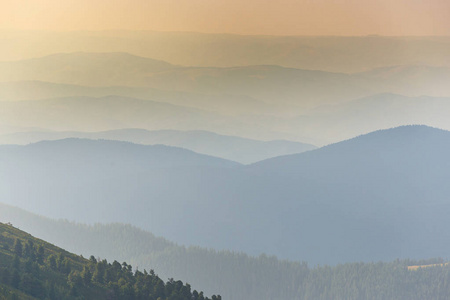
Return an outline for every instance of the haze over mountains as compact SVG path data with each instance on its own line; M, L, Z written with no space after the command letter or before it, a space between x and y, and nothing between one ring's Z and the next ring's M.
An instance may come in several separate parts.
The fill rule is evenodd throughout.
M53 220L35 215L17 208L0 204L0 218L12 222L13 226L21 229L74 253L80 253L85 257L89 257L93 251L100 257L109 261L126 261L140 269L152 269L161 278L174 277L195 286L201 286L207 295L211 289L220 293L224 299L236 300L245 299L251 300L266 299L293 299L298 300L310 297L317 299L328 299L338 296L346 299L354 297L373 299L380 298L380 292L386 299L441 299L437 295L448 295L448 286L442 283L446 281L446 275L449 271L448 266L422 269L418 271L411 271L410 266L442 263L443 259L437 258L422 260L400 260L384 263L353 263L335 266L309 266L305 263L281 260L271 256L263 255L252 257L245 254L226 251L218 251L196 247L183 247L129 225L119 224L96 224L91 226L60 220ZM350 277L356 288L352 289L342 288Z
M252 65L278 65L287 67L349 73L366 71L376 68L397 65L425 65L449 67L448 56L450 41L449 37L391 37L377 36L343 37L259 36L178 32L132 31L98 31L52 32L1 31L0 36L0 60L18 60L32 58L65 52L126 52L136 55L170 62L177 65L211 67L228 67Z
M33 101L0 101L1 134L11 134L17 132L49 131L82 131L89 132L115 130L126 128L140 128L150 130L192 130L211 131L223 135L230 135L259 140L288 140L317 145L322 145L339 141L380 129L412 124L426 124L440 128L450 129L450 122L447 117L450 113L450 98L438 98L425 96L417 97L409 97L393 94L380 94L336 105L321 106L294 117L288 117L261 115L227 115L209 111L159 102L124 97L110 96L98 98L86 97L75 97ZM210 147L214 148L214 137L210 136L211 140ZM195 151L201 149L187 147Z
M0 99L12 101L23 100L39 100L51 98L59 98L83 96L90 97L104 97L112 95L149 100L194 108L201 108L205 110L220 112L224 114L231 115L246 113L251 112L265 114L276 114L279 109L284 115L286 107L275 104L268 104L246 96L238 95L209 95L198 93L159 90L146 87L126 87L122 86L104 87L92 87L73 85L60 84L38 81L19 81L15 82L4 82L0 83Z
M165 103L115 96L108 96L99 98L85 97L77 97L50 99L37 101L12 102L8 101L0 102L2 118L2 122L18 127L29 127L34 126L38 128L52 129L89 131L93 129L103 130L124 128L149 128L164 129L168 127L183 128L195 128L203 124L208 124L212 126L216 123L224 122L225 117L197 109L183 107Z
M309 107L326 103L334 103L382 92L398 93L413 96L425 95L434 96L444 96L450 94L448 86L443 84L450 78L450 67L432 67L424 65L403 65L378 69L368 72L350 74L289 68L272 65L254 65L224 68L210 67L187 67L175 66L165 62L147 58L139 57L124 53L87 53L80 52L53 55L21 61L1 62L0 81L6 82L15 81L45 81L55 83L88 86L113 86L146 87L172 91L213 94L245 95L269 103L295 104L301 107Z
M212 131L220 134L254 138L262 140L285 139L296 135L281 132L279 128L272 127L278 118L269 116L228 116L204 110L164 103L125 97L111 96L97 98L87 97L78 97L62 98L34 101L0 101L0 111L3 133L52 130L57 131L102 131L126 128L139 128L153 130L173 129L178 130L203 130Z
M31 233L74 253L89 257L91 252L108 261L126 261L142 269L151 269L162 278L168 278L174 276L193 285L200 284L207 295L210 290L220 291L222 297L229 299L260 299L266 297L269 293L274 298L284 295L289 295L291 299L299 299L297 289L286 281L278 282L272 279L282 276L294 282L302 278L307 268L305 263L281 261L273 257L262 256L258 258L251 257L242 253L209 250L197 247L187 248L175 244L160 237L156 237L150 233L128 225L118 224L97 224L93 226L88 226L69 222L62 220L53 220L35 215L17 208L0 204L0 218L12 222L14 226ZM80 244L77 240L86 241Z
M114 259L116 255L139 266L154 263L162 274L175 275L212 293L218 292L230 299L414 299L419 294L411 290L396 294L396 286L409 287L415 279L425 285L422 291L437 290L444 273L427 283L405 271L405 263L336 265L346 263L447 257L450 250L449 215L450 141L450 37L335 37L257 36L139 31L29 32L0 31L0 219L14 215L18 223L40 232L45 238L87 255L93 253ZM313 265L329 264L338 266L309 269L301 260ZM86 244L76 245L66 237L79 236ZM56 219L63 218L77 223L37 218L35 214ZM28 210L28 214L2 203Z
M315 149L315 146L308 144L280 140L270 141L260 141L231 136L224 136L205 131L179 131L171 130L149 131L141 129L121 129L109 131L93 133L83 132L24 132L5 135L0 136L0 144L28 144L46 140L54 140L70 138L100 139L126 141L141 144L153 145L158 144L180 147L204 154L223 158L245 164L256 162L265 159L282 155L298 153Z
M303 135L308 137L319 136L326 136L328 141L336 142L379 129L385 129L403 125L420 124L427 124L427 125L448 130L450 129L450 123L448 117L450 114L450 97L445 97L441 98L437 97L422 96L418 97L408 97L396 94L383 93L347 102L342 104L321 106L309 111L307 114L297 117L291 120L291 126L301 129Z
M88 226L60 220L56 221L40 217L10 206L0 204L0 218L13 221L14 225L0 224L0 256L3 264L0 264L0 296L14 292L15 281L9 281L10 272L6 271L11 263L13 251L17 253L13 245L14 238L26 242L24 257L28 258L30 239L34 241L32 245L43 245L51 254L60 253L61 261L70 256L70 268L80 270L78 262L84 260L54 246L32 237L20 230L25 230L48 241L52 241L70 251L88 257L93 249L102 258L96 262L115 261L118 268L118 258L123 258L142 269L151 269L160 278L174 276L195 286L199 285L206 287L205 292L211 289L220 292L223 298L234 300L244 299L253 300L262 299L275 300L280 298L297 300L311 298L322 300L338 297L348 299L365 297L369 299L385 298L406 300L437 299L445 299L449 288L445 283L450 268L439 258L420 260L397 260L393 262L363 263L353 263L335 266L319 266L309 267L304 263L284 261L265 255L251 257L242 253L208 250L197 247L189 248L181 247L132 226L120 224L99 224ZM42 289L27 289L24 284L19 284L20 296L25 299L23 292L37 296ZM48 275L48 259L46 265L41 263L38 281ZM93 271L92 281L98 287L98 272ZM356 288L342 288L350 278ZM30 272L30 268L18 268L22 274ZM74 278L78 273L74 271L69 278ZM86 295L86 289L81 289L80 292ZM81 272L82 278L86 278L85 272ZM419 269L418 265L429 265ZM128 264L121 264L129 270ZM90 266L94 262L91 255ZM195 299L189 295L186 299ZM76 242L83 239L84 243ZM13 266L13 273L17 268ZM136 270L138 276L142 274ZM72 284L73 279L67 283ZM124 284L122 279L119 284ZM122 298L127 299L122 293ZM45 287L49 286L43 282Z
M261 140L286 140L323 145L380 129L409 124L425 124L450 130L447 118L436 118L436 113L441 114L448 110L446 98L450 97L450 68L444 64L438 67L419 64L389 66L351 74L290 68L271 65L252 65L232 67L187 67L124 53L96 53L74 52L18 61L2 62L0 74L0 99L1 133L39 130L68 131L101 131L128 128L140 128L150 130L205 130L224 135L232 135ZM357 124L349 124L355 117L355 106L358 101ZM372 110L378 99L381 116ZM388 108L399 107L389 111L388 116L383 115ZM404 108L412 112L405 115Z
M445 230L448 226L447 215L450 208L446 200L449 190L445 182L449 175L446 156L450 148L450 132L422 126L410 126L377 132L308 152L271 159L247 166L203 156L179 149L169 152L163 147L135 145L121 142L77 140L73 139L40 143L27 146L1 146L1 196L6 202L49 217L61 217L88 223L118 221L133 224L183 244L238 250L257 255L263 252L296 260L305 260L311 263L334 263L350 261L387 260L399 257L435 257L445 255L448 246Z

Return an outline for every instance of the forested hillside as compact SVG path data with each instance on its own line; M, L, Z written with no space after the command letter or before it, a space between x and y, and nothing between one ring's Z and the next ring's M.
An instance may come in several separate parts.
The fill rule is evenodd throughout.
M174 1L152 0L107 1L29 0L0 2L0 300L222 300L349 300L450 300L450 0L349 0L282 0L278 1L196 0Z
M408 266L441 263L443 259L431 259L419 261L407 260L398 260L388 263L351 263L334 266L319 266L309 267L306 263L282 260L265 255L253 257L240 253L209 250L197 247L182 247L132 226L120 224L110 224L89 226L61 220L57 221L37 216L16 208L0 204L0 220L10 220L15 225L30 231L73 252L82 254L97 253L101 258L125 260L140 269L152 269L162 278L173 276L193 285L202 287L206 294L217 293L230 300L291 299L301 300L306 299L353 299L357 300L364 299L396 299L403 300L444 299L450 292L449 280L450 266L439 266L409 271Z
M81 256L77 256L44 241L35 238L9 224L0 223L0 299L153 299L186 300L196 299L209 300L202 292L192 291L190 285L171 279L166 283L153 272L134 270L130 264L117 262L109 263L104 259L99 261L93 256L88 260ZM221 300L220 296L213 295L212 300Z

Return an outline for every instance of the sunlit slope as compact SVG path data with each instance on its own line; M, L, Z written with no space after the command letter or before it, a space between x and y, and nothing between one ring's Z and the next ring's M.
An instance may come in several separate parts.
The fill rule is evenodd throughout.
M423 126L407 126L372 133L326 147L304 153L274 158L248 166L207 159L189 163L190 155L180 159L187 167L173 163L161 166L143 163L134 150L115 146L113 141L101 148L92 141L72 140L37 144L29 146L2 146L0 177L2 198L7 202L47 216L90 222L104 222L119 221L133 224L179 243L245 251L251 254L266 253L313 263L333 263L349 261L373 261L408 257L412 258L445 256L450 246L447 234L450 189L445 181L450 175L447 154L450 150L450 132ZM149 160L155 154L148 153Z

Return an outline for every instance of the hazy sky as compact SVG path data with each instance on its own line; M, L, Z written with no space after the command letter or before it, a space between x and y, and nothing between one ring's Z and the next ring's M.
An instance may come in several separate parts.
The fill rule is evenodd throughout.
M304 35L365 35L369 34L390 35L450 35L450 0L444 0L0 0L0 29L79 30L128 29L139 30L218 32L246 34Z

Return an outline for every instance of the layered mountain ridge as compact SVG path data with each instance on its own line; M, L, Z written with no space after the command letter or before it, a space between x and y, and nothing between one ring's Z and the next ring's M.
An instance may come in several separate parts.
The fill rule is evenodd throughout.
M445 183L448 173L446 154L450 149L450 132L423 126L407 126L377 132L311 151L267 160L246 166L179 150L164 154L171 163L163 166L145 163L144 156L156 162L160 159L149 151L149 146L125 144L132 149L121 152L122 143L111 141L64 140L26 146L1 146L1 196L8 203L51 217L60 217L83 222L125 222L146 229L182 244L236 250L258 255L263 252L281 257L311 262L334 263L350 261L443 256L448 246L444 229L447 225L446 214L450 209L446 196L450 191ZM418 237L423 243L415 244ZM106 142L108 147L99 147Z

